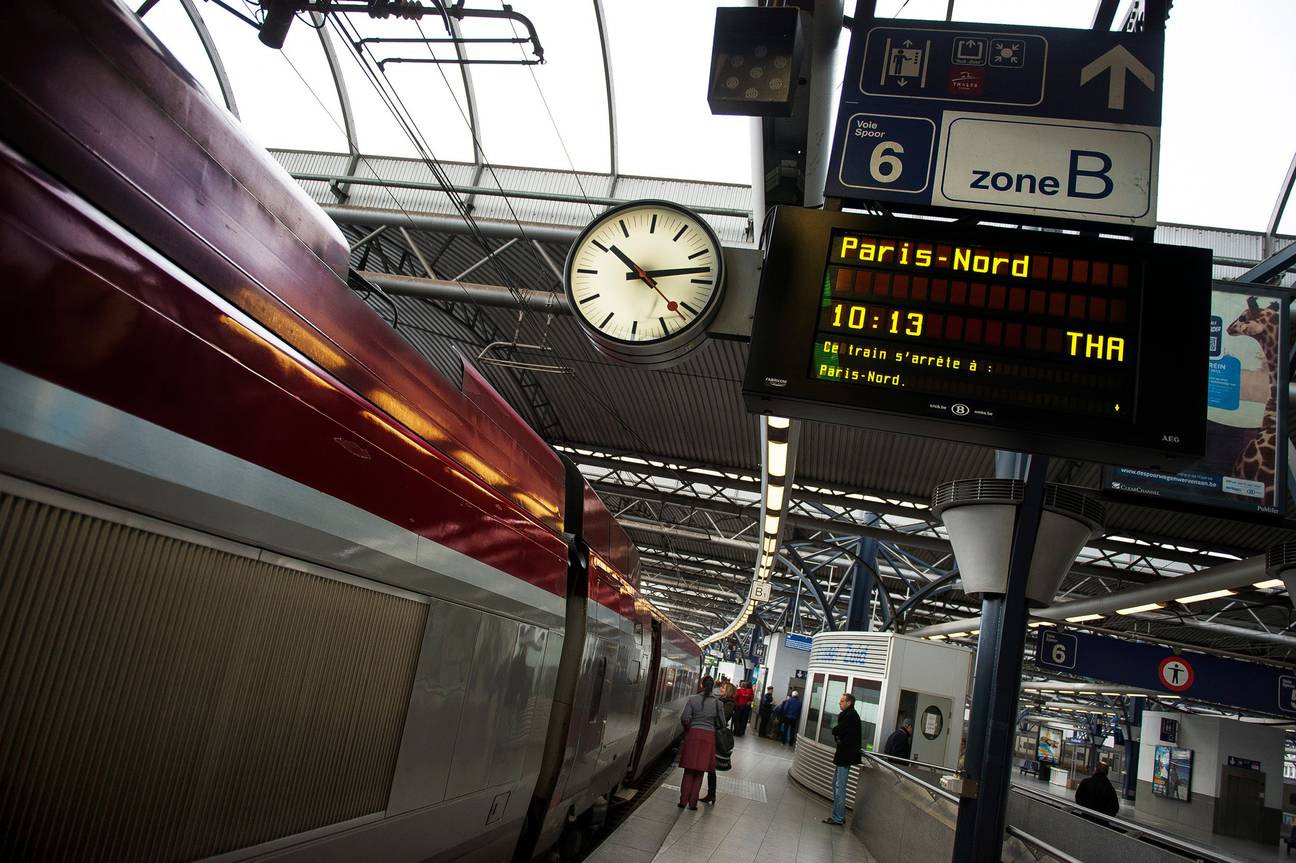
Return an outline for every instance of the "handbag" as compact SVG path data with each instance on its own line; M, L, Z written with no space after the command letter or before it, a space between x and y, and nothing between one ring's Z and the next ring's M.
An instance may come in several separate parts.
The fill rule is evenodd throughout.
M715 743L717 758L717 770L726 770L730 767L720 767L719 763L722 758L727 765L734 748L734 737L732 731L725 726L719 710L719 703L717 702L715 738Z

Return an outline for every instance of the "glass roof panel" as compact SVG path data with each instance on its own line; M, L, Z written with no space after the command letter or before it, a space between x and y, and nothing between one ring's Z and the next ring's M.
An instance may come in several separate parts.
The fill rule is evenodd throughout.
M1288 0L1235 0L1226 7L1211 3L1175 4L1168 23L1162 135L1158 215L1162 221L1252 230L1264 230L1292 156L1296 116L1282 109L1296 75L1296 55L1286 42L1296 29L1296 5ZM618 124L620 172L645 176L750 183L750 119L711 116L705 98L715 7L726 0L667 0L650 4L605 0ZM548 63L538 67L473 66L481 137L488 158L500 164L570 169L606 171L610 165L603 74L593 3L524 1L513 8L534 20ZM283 55L259 44L252 29L213 4L199 3L231 76L244 123L265 146L336 151L346 150L339 104L318 38L302 18L293 23ZM473 155L462 76L457 65L391 63L386 72L437 159L470 161ZM415 150L358 66L350 43L335 38L355 111L361 150L373 154L415 156ZM1085 27L1098 0L956 0L955 19ZM178 0L163 0L146 18L148 24L221 104L215 76ZM949 0L878 0L881 17L944 19ZM418 36L416 24L354 15L346 18L364 36ZM373 57L428 57L426 45L370 45ZM465 36L500 32L508 23L466 21ZM440 20L429 17L421 25L426 36L445 36ZM1296 206L1289 206L1279 230L1296 231ZM473 0L476 8L498 8L498 0ZM1123 0L1115 20L1120 21L1130 0ZM473 47L474 55L486 56L486 47Z
M291 28L282 52L263 46L252 27L211 3L199 3L199 8L220 53L233 88L243 125L262 147L346 151L346 143L338 100L316 32L300 19ZM149 17L166 5L179 5L173 0L165 0Z
M664 0L652 3L613 2L606 5L615 89L621 171L626 174L751 184L750 152L752 119L742 117L712 116L706 99L715 16L716 0Z
M545 55L543 66L473 65L469 67L477 97L482 143L490 162L501 164L608 173L611 167L606 93L597 22L590 2L575 8L570 4L535 3L519 9L533 22ZM461 25L464 37L483 35L525 35L525 28L515 24L469 19ZM505 57L534 59L529 46L474 45L467 48L471 58Z
M369 154L418 156L407 132L395 121L393 112L409 115L416 135L424 141L434 159L453 161L473 161L472 137L465 119L469 111L462 79L457 64L398 61L454 57L453 49L446 44L374 43L365 46L367 64L363 69L353 44L335 37L346 75L359 132L361 150ZM362 15L334 16L347 31L369 39L445 38L445 30L439 18L429 17L420 22L390 19L375 19ZM379 95L376 83L396 92L390 108ZM383 69L375 68L383 61Z
M164 2L155 7L143 20L146 26L200 84L216 104L224 107L225 103L212 65L197 33L180 3L176 2Z

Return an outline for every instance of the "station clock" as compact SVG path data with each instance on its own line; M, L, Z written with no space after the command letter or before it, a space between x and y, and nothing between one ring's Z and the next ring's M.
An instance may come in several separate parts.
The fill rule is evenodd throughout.
M611 208L592 221L573 244L564 267L565 290L577 321L600 353L627 364L664 367L678 363L705 340L707 328L719 311L724 295L724 262L722 245L707 223L685 207L661 200L641 200Z

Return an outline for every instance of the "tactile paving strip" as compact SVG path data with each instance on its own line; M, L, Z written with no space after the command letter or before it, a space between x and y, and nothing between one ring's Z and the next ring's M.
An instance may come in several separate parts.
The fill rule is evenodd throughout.
M731 779L723 776L717 776L717 793L721 792L762 803L768 803L765 785L748 780ZM663 787L678 791L679 785L663 784Z

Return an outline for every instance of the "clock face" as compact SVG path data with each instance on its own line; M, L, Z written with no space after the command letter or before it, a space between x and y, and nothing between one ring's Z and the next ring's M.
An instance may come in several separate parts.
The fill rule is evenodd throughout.
M721 302L724 276L722 247L709 226L689 210L664 201L642 201L619 206L604 213L586 228L569 253L565 274L568 296L576 315L601 351L631 362L651 362L668 356L676 360L702 339Z

